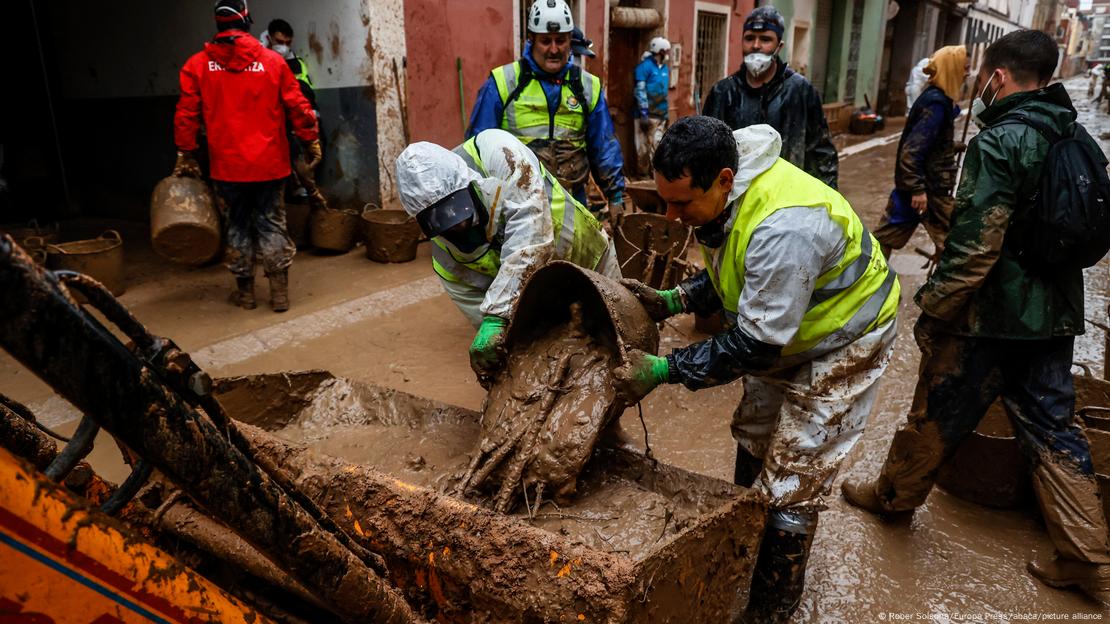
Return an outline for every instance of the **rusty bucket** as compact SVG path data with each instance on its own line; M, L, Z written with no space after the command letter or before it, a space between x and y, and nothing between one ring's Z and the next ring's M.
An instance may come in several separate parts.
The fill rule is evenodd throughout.
M8 234L17 243L30 251L54 242L58 239L60 227L57 222L43 226L33 219L25 224L8 224L0 225L0 233Z
M287 203L285 207L287 232L297 248L307 247L310 243L309 226L312 209L311 205L304 203Z
M174 262L190 266L199 266L213 259L221 250L221 231L219 214L216 210L212 193L207 183L202 180L188 177L169 176L160 181L155 187L152 194L150 210L152 246L159 255Z
M665 203L658 194L656 185L653 180L626 181L625 193L630 196L637 209L642 211L659 214L664 214L666 211Z
M327 207L318 207L312 211L310 222L310 241L312 246L320 251L336 253L348 253L356 243L359 220L359 215L356 211L348 209L338 209Z
M368 203L361 216L363 231L363 237L366 247L366 257L373 261L383 263L393 263L408 262L415 259L418 245L422 237L422 232L417 222L403 210L378 208Z
M685 255L693 236L691 228L679 222L670 220L661 215L649 213L634 213L624 217L617 228L614 237L616 250L623 277L639 280L657 289L672 289L683 277L686 267Z
M1110 381L1096 377L1086 365L1076 364L1084 370L1084 374L1074 376L1076 399L1075 409L1088 439L1096 476L1102 491L1102 500L1105 513L1110 517Z
M122 238L116 230L107 230L98 238L46 245L46 267L52 270L70 270L90 276L101 283L114 295L118 296L125 291Z
M1003 404L999 398L991 406L975 431L964 440L954 455L938 472L937 483L947 491L961 499L989 507L1006 509L1023 506L1032 499L1029 461L1022 452Z

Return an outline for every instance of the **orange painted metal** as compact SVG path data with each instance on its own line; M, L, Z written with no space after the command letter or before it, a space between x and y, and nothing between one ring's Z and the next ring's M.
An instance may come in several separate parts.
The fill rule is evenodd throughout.
M263 624L270 621L164 552L125 530L119 523L51 481L4 449L0 449L0 620L63 624L108 624L126 622L206 623L210 622Z

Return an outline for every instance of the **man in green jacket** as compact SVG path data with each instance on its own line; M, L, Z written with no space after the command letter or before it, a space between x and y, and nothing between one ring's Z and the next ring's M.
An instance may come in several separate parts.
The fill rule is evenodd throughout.
M1085 312L1081 269L1050 267L1038 262L1028 241L1031 198L1037 188L1050 144L1038 131L1014 116L1030 117L1069 137L1076 128L1076 112L1062 84L1047 86L1057 63L1057 46L1047 34L1026 29L1005 35L986 50L979 79L984 89L971 109L983 128L969 146L950 231L936 271L914 298L923 311L914 332L922 353L919 380L907 423L896 433L878 480L862 483L843 483L843 494L850 503L877 514L909 512L925 502L940 467L976 427L990 405L1001 396L1023 449L1034 463L1033 484L1056 554L1051 560L1029 563L1028 571L1050 587L1076 587L1097 598L1110 587L1110 545L1087 439L1074 420L1075 397L1071 369L1074 337L1082 333ZM1077 134L1102 153L1080 126Z

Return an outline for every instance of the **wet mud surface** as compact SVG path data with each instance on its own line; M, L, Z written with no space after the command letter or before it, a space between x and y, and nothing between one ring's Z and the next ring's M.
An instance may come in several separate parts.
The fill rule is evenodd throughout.
M468 410L443 407L406 394L321 375L290 375L288 386L279 379L234 380L218 385L220 401L232 416L270 431L283 440L305 446L315 454L327 455L389 474L407 483L453 496L482 434L481 414ZM576 455L572 460L576 469L571 476L565 460L558 460L556 473L536 472L546 478L553 474L581 487L561 499L553 495L529 514L522 506L511 515L538 528L569 538L573 542L603 552L622 553L636 560L646 556L651 549L689 527L697 517L715 510L733 495L728 485L710 481L682 485L640 483L633 471L603 458L589 465ZM552 420L575 415L568 402ZM547 469L551 465L542 461L536 471ZM550 447L540 447L539 454L550 453ZM588 392L589 384L578 386L579 391ZM593 444L581 443L588 453ZM579 481L578 469L586 471Z

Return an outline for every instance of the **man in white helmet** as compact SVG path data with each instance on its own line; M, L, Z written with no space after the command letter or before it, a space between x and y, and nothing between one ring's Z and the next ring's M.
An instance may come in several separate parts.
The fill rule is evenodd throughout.
M652 176L651 159L654 151L666 128L668 117L669 67L667 63L671 44L666 38L656 37L651 40L648 51L644 52L642 60L636 68L634 74L635 83L634 96L637 103L637 119L635 137L639 171L643 175Z
M619 280L621 273L610 239L593 215L567 192L524 144L505 131L493 129L482 132L452 150L427 142L411 143L396 160L396 176L401 202L433 242L433 267L453 301L478 331L470 348L471 366L484 384L502 364L504 334L514 302L528 273L553 259L561 259Z
M495 68L480 90L470 120L467 137L472 137L484 130L495 128L506 130L528 146L545 166L578 201L586 205L586 189L591 172L615 213L623 203L624 180L622 155L600 80L571 62L573 21L569 7L564 0L534 0L527 15L528 40L521 58L512 63Z

